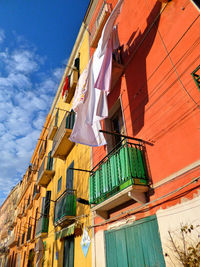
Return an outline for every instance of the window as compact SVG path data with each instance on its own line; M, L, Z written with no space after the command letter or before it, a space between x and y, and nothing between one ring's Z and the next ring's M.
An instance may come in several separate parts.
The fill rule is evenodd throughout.
M44 203L41 204L43 204L42 209L43 207L43 212L41 212L45 215L44 216L48 217L50 208L51 193L51 191L47 191L46 193L46 197L44 199Z
M74 265L74 236L70 236L72 237L69 237L65 239L64 240L64 249L63 262L63 266L68 267L73 267Z
M66 189L73 189L73 185L74 171L72 168L74 168L74 162L73 160L67 169L66 174Z
M200 8L200 4L199 0L192 0L193 3L199 8Z
M42 200L41 212L40 216L43 216L44 214L45 201L45 197L43 197Z
M48 217L49 213L50 205L51 195L51 191L47 191L46 193L46 197L43 197L42 200L42 204L40 217L43 216L44 216Z
M106 126L106 130L110 132L113 132L121 134L125 134L125 130L122 112L120 101L117 101L117 102L109 112L109 117L105 121ZM107 147L108 153L115 147L117 146L122 139L120 136L115 135L111 135L107 134L106 137L107 143Z
M191 74L196 84L200 91L200 64Z
M62 176L61 176L58 181L57 188L57 193L59 193L61 189L62 181Z

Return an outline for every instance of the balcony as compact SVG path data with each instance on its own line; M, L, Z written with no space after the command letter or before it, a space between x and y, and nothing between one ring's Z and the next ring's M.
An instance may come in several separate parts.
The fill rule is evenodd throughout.
M53 169L53 158L52 158L49 153L48 157L45 157L39 169L38 174L37 181L37 185L44 186L42 187L47 187L48 184L55 174L55 171Z
M18 209L17 213L17 217L20 218L22 218L22 209L20 209L22 208Z
M46 137L50 140L54 140L53 139L56 133L58 128L57 123L58 125L58 114L59 110L58 109L55 115L54 115L51 121L49 128L48 137Z
M38 166L38 161L40 160L36 159L35 160L32 166L32 172L35 174L37 172Z
M27 242L31 240L31 234L32 226L30 226L29 228L28 226L27 237Z
M76 201L75 190L73 190L67 189L56 201L55 205L54 218L54 224L55 226L60 225L62 226L70 223L74 218L76 214Z
M71 112L66 112L66 113L55 136L53 142L52 153L52 157L57 158L65 159L73 147L74 145L75 144L68 139L72 131L73 125L74 127L75 118L75 114L72 110Z
M46 149L47 144L47 140L43 140L41 146L40 145L39 155L39 159L42 159L44 157Z
M72 98L74 95L75 90L78 80L78 71L77 69L73 69L71 74L70 77L70 86L67 92L67 94L65 98L64 97L64 102L66 103L70 103Z
M7 244L8 247L12 247L16 246L18 241L14 233L12 234L11 234Z
M15 215L14 216L13 215L10 223L9 226L8 226L11 231L14 227L15 227L17 223Z
M89 181L89 201L92 206L92 211L96 211L98 215L105 219L107 219L110 210L133 199L132 200L142 203L146 203L146 198L145 194L148 190L148 177L145 158L144 153L144 149L143 145L139 144L134 144L123 140L120 144L107 155L98 165L94 167L93 172L90 176Z
M41 237L45 236L48 232L49 218L45 216L41 216L39 220L37 222L36 233L36 237L38 237L36 238Z
M90 46L94 48L96 48L98 44L98 42L101 36L102 31L107 20L111 13L111 5L107 3L104 2L99 12L93 27L91 31L90 40Z
M32 171L32 167L30 164L28 168L27 179L27 183L30 183L31 181Z
M33 196L33 200L37 200L39 198L40 194L40 187L36 185L34 185Z

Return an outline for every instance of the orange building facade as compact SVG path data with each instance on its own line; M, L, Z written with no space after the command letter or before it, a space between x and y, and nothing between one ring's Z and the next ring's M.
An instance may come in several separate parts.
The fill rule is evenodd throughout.
M109 117L103 121L102 125L108 145L93 149L93 173L90 177L90 201L94 222L92 226L94 233L94 266L172 266L170 258L163 255L170 255L167 242L169 238L168 231L178 231L183 224L195 224L198 218L198 209L196 205L200 203L199 191L200 163L199 150L200 92L199 38L200 34L199 4L195 1L136 1L126 0L117 19L120 46L118 50L120 61L113 56L113 62L111 92L108 96ZM104 18L112 11L118 1L99 1L97 5L89 27L91 32L98 22L99 17ZM92 55L95 49L98 37L91 37L90 45ZM175 259L171 258L175 266L181 266Z
M18 201L17 206L17 213L16 224L14 228L14 235L13 242L9 243L9 266L35 266L37 257L35 249L36 244L38 240L36 234L38 221L41 216L40 212L42 203L42 197L45 197L46 193L46 189L39 186L37 184L38 171L47 153L48 144L46 139L47 135L47 129L49 122L49 118L47 115L47 118L34 152L29 166L23 178L21 186L21 195Z
M14 232L14 228L16 224L17 214L17 203L20 197L21 191L21 182L20 182L12 189L7 198L2 205L0 209L0 266L8 266L10 258L9 257L9 245L14 242L12 241L15 239Z

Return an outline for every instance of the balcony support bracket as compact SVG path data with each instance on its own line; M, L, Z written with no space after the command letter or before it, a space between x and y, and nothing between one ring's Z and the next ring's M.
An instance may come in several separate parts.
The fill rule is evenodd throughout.
M144 204L148 201L146 201L146 196L144 192L134 191L129 191L128 193L128 197L129 197L139 203Z
M96 214L101 217L101 218L106 220L107 219L109 218L109 215L107 211L101 210L96 210Z

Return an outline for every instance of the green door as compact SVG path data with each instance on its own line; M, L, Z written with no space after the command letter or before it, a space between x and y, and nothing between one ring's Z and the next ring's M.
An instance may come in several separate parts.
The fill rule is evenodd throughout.
M133 225L124 227L116 230L110 230L105 232L106 250L106 259L107 267L165 267L165 262L163 256L160 238L156 216L152 216L140 220L135 222Z
M66 238L64 241L64 252L63 263L63 267L74 267L74 236L73 236Z

